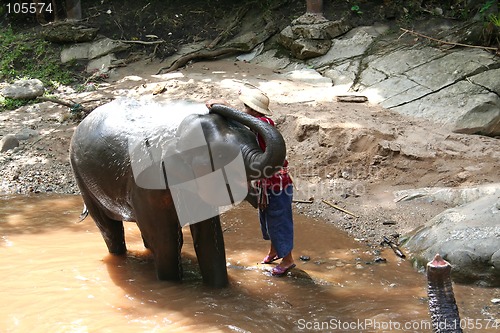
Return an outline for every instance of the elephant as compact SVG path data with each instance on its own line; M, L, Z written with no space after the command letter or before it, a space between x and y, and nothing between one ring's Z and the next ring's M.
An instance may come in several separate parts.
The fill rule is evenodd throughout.
M127 99L119 99L94 109L76 128L70 144L70 161L75 179L89 213L99 229L110 253L116 255L124 255L126 250L123 221L137 222L145 247L151 250L158 280L182 280L181 250L183 243L182 226L189 225L200 270L204 284L214 287L226 287L228 283L224 242L219 213L219 206L231 206L245 199L255 204L255 198L248 190L251 181L270 176L281 168L285 159L286 149L283 137L276 128L260 120L228 106L216 104L209 111L204 104L186 101L175 101L164 104L151 103ZM256 133L260 134L266 142L266 148L263 152L256 139Z

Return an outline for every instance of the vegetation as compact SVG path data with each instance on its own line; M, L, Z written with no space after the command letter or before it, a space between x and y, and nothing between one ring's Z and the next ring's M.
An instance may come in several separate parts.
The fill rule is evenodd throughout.
M54 89L61 85L67 85L73 83L76 77L74 73L70 71L68 66L62 65L59 61L59 57L58 48L45 41L34 34L26 33L17 33L13 31L11 27L0 28L0 81L9 82L22 78L36 78L42 81L48 90ZM13 109L28 103L28 101L19 101L6 98L0 100L0 106L9 109Z

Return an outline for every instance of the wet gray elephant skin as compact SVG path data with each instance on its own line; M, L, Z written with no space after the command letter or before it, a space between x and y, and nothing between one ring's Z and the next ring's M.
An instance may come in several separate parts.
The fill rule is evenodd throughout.
M270 176L283 165L286 149L282 136L275 128L253 117L234 109L220 105L214 105L208 114L205 105L177 102L161 106L128 100L112 102L96 109L82 121L75 131L70 148L70 159L74 175L89 213L99 228L110 253L120 255L126 253L123 221L136 221L146 247L152 250L157 276L161 280L182 280L181 251L183 240L179 211L176 207L187 205L186 214L195 213L202 207L211 207L224 204L217 201L221 186L207 181L196 189L200 204L195 206L178 199L173 186L183 181L209 175L234 159L236 153L242 158L242 180L231 183L231 175L224 173L226 184L222 184L223 191L241 192L238 186L243 187L246 195L248 181ZM216 287L225 287L228 283L224 243L218 211L196 223L189 223L199 267L205 284ZM262 151L257 143L255 133L261 134L267 145L266 152ZM192 143L200 140L206 143L205 147L198 147ZM214 200L212 205L203 202ZM144 159L148 162L144 168ZM233 203L233 195L229 194Z
M435 258L427 264L427 272L429 308L434 333L462 333L459 312L454 295L451 277L451 265L438 254L436 254Z

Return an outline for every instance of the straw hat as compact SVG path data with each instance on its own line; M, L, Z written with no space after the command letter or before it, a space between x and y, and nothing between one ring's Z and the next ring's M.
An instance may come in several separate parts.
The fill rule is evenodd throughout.
M269 108L269 97L260 90L256 88L250 88L245 86L241 89L240 93L239 98L242 102L254 110L258 112L267 116L272 115L272 111Z

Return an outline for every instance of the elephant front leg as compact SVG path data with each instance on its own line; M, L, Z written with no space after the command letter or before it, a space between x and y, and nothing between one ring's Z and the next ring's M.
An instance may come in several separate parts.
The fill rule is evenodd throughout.
M152 238L144 243L149 245L153 253L157 277L160 280L182 280L183 272L181 260L181 250L183 243L183 237L180 225L172 223L172 221L168 221L166 227L159 231L159 234L147 238Z
M219 216L215 216L215 217L190 225L191 232L196 253L203 280L207 285L215 287L223 287L227 286L228 282L224 242Z

